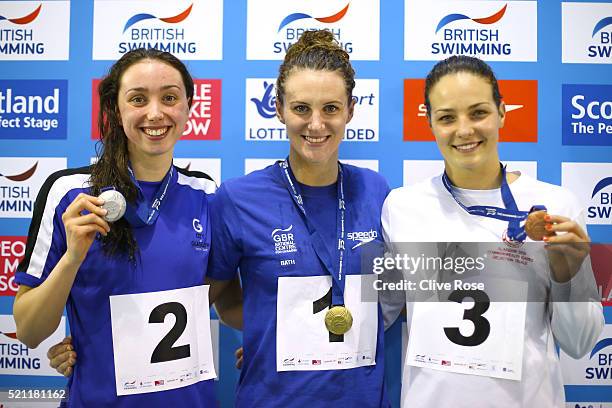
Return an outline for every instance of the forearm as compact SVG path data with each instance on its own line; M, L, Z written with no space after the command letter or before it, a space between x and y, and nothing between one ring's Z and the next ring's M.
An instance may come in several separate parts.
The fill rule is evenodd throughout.
M242 331L243 323L243 314L242 291L239 280L237 277L230 281L226 281L208 280L214 293L211 297L211 302L214 302L215 309L221 320L226 325Z
M80 264L70 263L65 254L59 261L47 279L39 286L35 288L21 287L15 300L13 311L17 329L17 338L29 347L34 348L53 333L58 327L66 302Z

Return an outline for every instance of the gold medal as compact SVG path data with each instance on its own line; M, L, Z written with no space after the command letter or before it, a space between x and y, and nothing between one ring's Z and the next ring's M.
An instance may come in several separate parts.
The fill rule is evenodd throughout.
M334 334L338 335L342 335L349 331L352 325L353 321L352 315L348 309L344 306L340 305L331 307L327 312L325 316L325 324L328 331Z

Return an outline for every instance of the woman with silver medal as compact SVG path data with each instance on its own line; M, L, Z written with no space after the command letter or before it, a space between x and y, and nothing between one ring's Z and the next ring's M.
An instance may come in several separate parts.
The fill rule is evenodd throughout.
M29 233L25 258L18 268L16 279L20 287L13 306L18 339L30 347L36 347L57 329L65 305L72 335L49 352L64 362L58 370L69 376L67 406L216 406L213 378L212 350L208 319L209 305L228 284L217 285L209 290L204 284L211 240L209 197L216 185L206 174L176 168L172 163L174 147L186 125L194 91L193 81L185 65L171 54L155 50L138 49L128 52L114 64L98 88L100 100L99 128L102 148L96 164L88 167L64 170L51 175L41 189ZM167 334L161 325L168 314L175 315L178 330L184 331L181 344L168 348L162 340ZM223 305L239 304L239 286L225 292ZM223 307L218 312L238 328L241 324L241 313L228 315ZM178 374L191 372L179 382ZM78 352L79 364L72 368Z
M508 119L495 76L487 64L475 57L455 56L437 63L427 76L425 87L425 105L430 126L444 160L444 174L414 185L393 190L385 201L382 218L385 240L391 243L415 243L447 246L450 241L460 248L491 248L484 259L485 270L471 275L482 278L485 286L482 290L454 291L447 297L454 302L410 302L417 294L407 294L408 343L402 383L402 406L509 407L565 407L564 392L556 346L576 359L591 350L603 326L602 310L588 256L588 240L583 208L568 190L505 169L500 163L498 149L499 130ZM513 274L525 274L531 293L542 293L542 297L526 299L507 288L526 288ZM504 288L504 298L491 298L491 274L496 274ZM399 313L400 307L386 309L389 314ZM474 257L484 255L479 252L468 254ZM467 295L468 305L462 305Z

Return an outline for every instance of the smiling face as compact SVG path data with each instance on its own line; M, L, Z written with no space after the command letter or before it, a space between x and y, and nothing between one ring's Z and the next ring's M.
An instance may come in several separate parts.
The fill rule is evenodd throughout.
M285 92L282 104L277 102L277 115L280 121L285 124L290 142L290 161L292 165L307 169L312 166L324 166L337 171L338 149L345 131L346 125L352 118L354 103L348 97L344 79L340 73L335 71L304 69L295 69L288 76L285 83Z
M151 160L160 160L169 165L172 159L174 145L183 133L189 115L189 105L184 84L179 71L167 64L158 60L146 59L131 66L122 74L118 95L118 106L121 124L128 139L128 149L130 160L133 164Z
M503 102L497 107L493 98L491 84L483 77L467 72L459 72L443 76L432 88L429 94L431 108L430 125L441 153L444 157L446 171L457 186L457 180L467 176L472 177L479 175L488 177L499 172L499 160L498 149L499 129L503 127L505 116L505 110Z

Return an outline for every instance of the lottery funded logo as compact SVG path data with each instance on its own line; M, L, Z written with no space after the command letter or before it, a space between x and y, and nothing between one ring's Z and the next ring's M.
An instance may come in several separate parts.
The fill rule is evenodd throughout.
M222 0L184 0L176 1L150 0L146 2L133 0L94 0L93 48L93 60L116 60L128 51L139 48L153 48L171 53L183 60L220 60L222 56L222 36L223 4Z
M586 220L587 224L596 225L612 225L612 163L562 163L562 185L574 193L583 204L586 212Z
M564 145L612 145L612 85L584 85L562 84L562 111L563 127L562 140Z
M68 85L66 80L0 80L0 139L67 139L67 89Z
M450 1L428 2L417 0L405 0L405 13L404 56L405 60L439 60L458 54L471 55L490 61L537 61L537 3L533 1Z
M612 3L594 3L562 2L562 63L593 63L608 64L612 63Z
M275 254L285 254L297 252L297 247L295 243L294 234L292 233L293 225L288 226L290 227L284 228L279 228L272 230L271 237L274 243L274 248Z
M194 79L194 93L193 100L185 130L180 140L221 140L221 79ZM99 139L98 120L99 108L98 87L101 79L94 79L92 82L92 94L91 135L92 139Z
M0 60L68 60L69 54L70 1L0 1Z
M342 0L317 0L306 2L299 0L289 0L281 2L270 0L247 0L247 60L282 60L288 48L297 41L303 32L308 30L325 29L331 31L342 48L351 55L351 60L379 60L380 5L378 0L362 0L358 1ZM362 27L369 27L365 31Z
M52 173L58 170L65 169L67 165L67 158L3 157L0 160L0 217L9 218L31 218L35 200L42 185L48 176Z
M14 275L17 269L19 263L23 258L25 254L26 238L25 236L0 236L0 296L15 296L19 287L14 280Z
M500 131L500 142L537 142L538 138L537 104L538 86L536 80L499 80L498 82L506 110L506 119L503 127ZM404 141L435 141L427 120L424 99L425 80L421 79L404 79L404 128L403 137Z
M288 141L285 127L276 116L276 100L275 79L269 78L247 78L246 83L245 116L246 130L245 141ZM353 92L353 98L355 105L353 118L347 125L344 137L344 141L359 142L374 142L379 140L378 124L379 120L379 83L377 79L357 79L355 88Z

